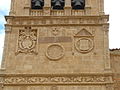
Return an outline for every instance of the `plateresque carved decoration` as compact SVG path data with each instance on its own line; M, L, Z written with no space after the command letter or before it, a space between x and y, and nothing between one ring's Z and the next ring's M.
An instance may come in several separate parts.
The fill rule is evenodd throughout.
M89 38L82 38L78 39L75 43L75 46L78 51L84 53L86 53L92 50L93 48L93 41Z
M85 5L85 0L72 0L72 8L75 9L84 9Z
M32 0L31 3L32 10L33 9L42 9L44 5L44 0Z
M59 10L64 9L64 4L65 4L64 0L51 0L51 4L53 9L55 9Z
M36 29L32 29L29 27L24 28L26 29L20 30L19 31L18 45L18 48L17 53L35 53L36 55L36 50L35 52L37 41L37 30Z
M64 56L64 48L59 44L53 44L49 46L48 47L46 53L46 55L49 59L54 61L58 60Z
M60 32L58 28L54 28L52 31L52 34L55 36L59 35Z
M58 84L62 84L60 85L66 84L71 85L69 84L76 85L80 84L78 85L85 84L99 84L112 83L111 78L112 80L111 76L93 76L95 75L91 76L83 76L79 75L75 76L77 75L73 76L68 75L66 76L60 76L48 75L46 76L12 76L4 77L3 81L1 82L4 83L6 85L15 85L13 84L17 85L21 85L25 84L27 85L31 84L29 85L33 84L34 86L34 84L47 85L52 84L50 85L54 84L52 85Z

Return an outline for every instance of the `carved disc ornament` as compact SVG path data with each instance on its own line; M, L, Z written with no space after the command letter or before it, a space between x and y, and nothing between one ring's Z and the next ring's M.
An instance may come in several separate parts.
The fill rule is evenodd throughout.
M75 44L75 46L77 50L78 51L82 53L87 53L93 49L93 40L89 38L81 38L77 40Z
M60 59L64 56L64 48L59 44L53 44L49 46L48 47L46 52L46 56L51 60L56 61Z

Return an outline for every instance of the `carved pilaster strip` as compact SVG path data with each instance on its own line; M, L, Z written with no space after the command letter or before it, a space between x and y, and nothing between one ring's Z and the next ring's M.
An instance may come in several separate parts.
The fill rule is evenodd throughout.
M108 30L109 26L107 25L103 25L104 39L104 48L105 48L104 52L104 56L105 66L105 70L110 70L111 69L110 58L109 45L109 44L108 40L109 42L108 37Z

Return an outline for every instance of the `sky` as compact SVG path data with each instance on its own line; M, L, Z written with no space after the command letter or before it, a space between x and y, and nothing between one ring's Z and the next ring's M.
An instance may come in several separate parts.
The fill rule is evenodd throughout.
M103 9L105 9L105 13L110 15L110 19L109 21L110 25L109 32L109 47L110 49L115 48L120 48L120 25L119 27L120 23L120 9L119 11L120 7L120 0L104 0L104 4L105 8ZM10 1L12 0L0 0L0 61L2 58L2 54L4 42L4 28L5 30L4 26L5 22L4 16L9 14L10 6Z

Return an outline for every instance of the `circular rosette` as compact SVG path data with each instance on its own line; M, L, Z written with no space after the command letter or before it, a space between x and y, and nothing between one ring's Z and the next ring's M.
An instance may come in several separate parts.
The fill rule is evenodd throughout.
M60 59L64 56L64 48L59 44L53 44L49 46L48 47L46 52L46 56L51 60L56 61Z
M92 40L89 38L81 38L79 39L75 42L75 46L77 50L78 51L82 53L86 53L90 52L93 48L93 40Z

